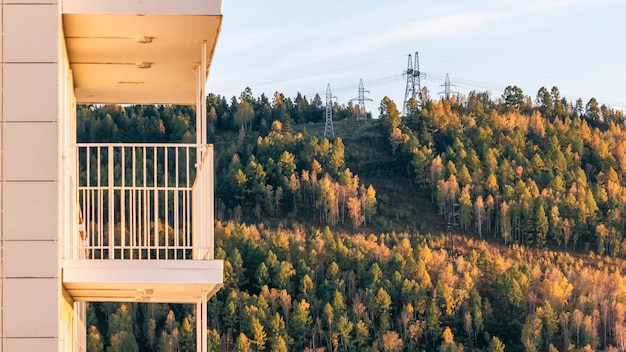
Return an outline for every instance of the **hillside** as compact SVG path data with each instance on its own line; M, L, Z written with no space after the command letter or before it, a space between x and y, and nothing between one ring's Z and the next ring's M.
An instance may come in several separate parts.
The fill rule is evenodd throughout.
M435 203L431 202L430 192L419 187L408 171L404 173L400 170L389 167L395 163L388 140L384 135L384 127L381 120L360 120L344 119L333 123L335 135L341 138L345 147L345 164L352 172L360 177L362 183L373 186L377 193L377 213L375 217L376 221L367 228L374 232L403 231L429 233L437 233L443 230L456 230L448 227L437 214ZM295 126L296 130L306 129L307 133L318 138L323 138L324 124L320 123L312 125Z
M414 102L407 116L401 117L394 102L384 98L380 105L381 119L357 121L355 106L334 106L336 138L324 139L323 107L318 99L288 98L276 93L271 102L265 97L255 98L246 90L239 99L208 95L209 135L216 148L216 256L225 260L225 286L210 303L210 350L221 351L405 351L426 350L461 351L538 351L626 350L625 218L626 133L622 113L592 101L570 105L555 89L538 91L536 104L513 88L493 102L484 92L445 101ZM92 351L111 350L122 332L142 350L174 348L191 350L194 325L190 306L94 304L90 308ZM194 141L193 110L175 107L109 107L83 108L79 115L79 141L117 140ZM126 318L135 322L125 330L109 324Z

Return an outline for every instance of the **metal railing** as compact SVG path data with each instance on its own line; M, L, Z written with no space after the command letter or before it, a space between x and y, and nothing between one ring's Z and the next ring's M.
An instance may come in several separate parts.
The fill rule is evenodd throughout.
M70 241L72 248L69 252L71 259L117 259L140 260L213 259L213 161L212 146L191 144L77 144L75 158L78 164L76 177L79 211L77 215L78 233Z

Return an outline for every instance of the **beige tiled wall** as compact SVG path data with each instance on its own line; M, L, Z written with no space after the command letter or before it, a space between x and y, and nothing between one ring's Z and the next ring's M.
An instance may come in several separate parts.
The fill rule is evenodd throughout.
M58 220L59 216L58 157L58 81L59 11L55 0L1 0L0 13L3 32L0 38L0 80L2 87L0 98L0 197L1 201L0 234L2 253L0 270L0 351L59 351L60 299L59 239Z
M4 163L2 143L3 145L3 131L4 123L3 104L4 94L0 94L0 201L2 201L4 196L3 185L4 187L3 176L3 165ZM0 35L0 87L3 91L3 70L4 66L3 43L4 35ZM0 242L4 248L4 231L3 228L4 224L3 220L4 216L4 206L0 202ZM2 302L4 287L4 260L0 260L0 302ZM2 310L4 309L0 309L0 340L1 342L4 335L3 322L4 318ZM0 22L3 26L4 18L4 6L5 0L0 0ZM9 351L8 346L4 346L4 343L0 342L0 352L5 351ZM5 249L1 248L2 254L4 254Z

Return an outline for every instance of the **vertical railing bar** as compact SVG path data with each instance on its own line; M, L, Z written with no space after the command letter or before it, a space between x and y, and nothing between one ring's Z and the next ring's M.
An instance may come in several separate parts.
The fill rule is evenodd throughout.
M176 232L177 238L177 242L179 246L184 248L184 216L185 212L184 207L184 195L185 189L182 183L183 182L182 176L180 172L178 172L178 189L176 197L177 205L176 203L177 215L176 219L177 221L177 228ZM185 163L179 155L179 163ZM183 152L182 147L179 153Z
M209 207L207 194L208 194L209 185L208 184L208 172L206 172L207 166L209 162L207 154L209 153L205 145L203 145L203 170L203 205L203 216L204 220L203 225L202 242L203 252L202 259L206 259L207 248L208 244L209 229L208 222L209 224L208 215Z
M169 207L168 209L169 201L169 191L168 184L169 180L168 176L169 172L168 167L168 155L169 147L165 145L163 149L164 157L164 218L165 222L164 231L165 240L164 244L165 248L165 259L169 259L169 249L168 251L169 245Z
M207 230L209 235L207 246L208 250L208 255L207 260L214 260L214 232L215 226L214 222L215 210L215 201L214 197L215 189L215 184L214 179L215 175L213 171L215 163L214 154L214 150L213 146L206 145L209 153L210 163L207 167L208 168L207 177L207 183L209 190L207 199L209 203L208 220L209 225Z
M173 209L173 220L174 224L173 228L174 244L174 259L178 259L178 251L180 238L178 229L179 223L179 208L178 210L179 203L178 199L180 190L178 189L179 183L179 150L178 146L174 146L175 156L174 171L175 169L174 178L175 178L174 183L175 189L173 192L173 197L172 201L174 202Z
M208 242L207 239L209 235L209 217L207 216L209 211L209 204L207 195L209 186L209 174L206 170L209 162L208 153L208 149L203 144L202 148L204 151L202 154L203 158L202 159L202 180L203 178L202 187L202 218L204 219L202 229L202 259L206 259L206 255Z
M92 219L90 211L91 211L91 205L89 191L87 188L82 191L83 195L83 206L84 210L83 215L83 221L85 225L85 237L86 241L84 243L86 247L92 247L93 233L92 228L92 221L89 221ZM86 259L94 259L89 257L93 254L89 252Z
M99 148L95 148L96 156L96 160L97 164L95 165L96 179L96 184L97 188L94 193L94 202L97 202L97 206L94 209L94 219L96 219L97 228L98 244L100 247L102 244L102 232L101 230L102 222L100 218L100 210L99 212L100 204L100 189L101 189L100 185L99 166L100 162L99 153ZM102 252L99 253L102 254Z
M87 191L88 197L89 211L88 218L89 216L89 221L88 225L90 229L90 233L87 235L89 236L91 245L95 247L97 239L95 216L95 206L93 197L94 193L91 188L91 161L90 154L91 152L89 146L86 149L86 162L88 166L88 182L88 186ZM92 256L95 260L95 251L92 251Z
M144 225L140 215L144 214L140 211L142 207L142 202L141 191L140 187L141 179L137 179L135 184L136 188L134 192L136 198L135 199L136 206L134 208L134 217L136 220L136 224L137 232L136 237L138 242L137 244L140 248L143 242L142 237L143 239ZM141 164L140 160L137 160L136 165L136 169L134 170L135 178L142 177L140 174ZM140 157L137 154L136 158ZM142 151L139 148L138 151Z
M138 230L137 226L138 226L135 212L137 204L136 197L136 149L133 147L131 150L132 161L131 164L131 170L132 182L131 180L132 187L129 200L130 204L129 206L130 214L129 212L130 224L130 234L136 248L137 242ZM138 259L140 259L140 253L138 253Z
M204 222L203 243L203 253L204 251L203 259L207 259L207 251L209 243L208 239L210 235L211 230L209 224L210 224L209 219L210 216L209 211L210 210L208 193L210 185L209 184L210 175L207 169L210 161L208 154L209 152L207 146L203 144L204 154L204 161L205 165L203 165L204 176L203 195L204 209L203 216L205 220Z
M123 187L121 191L123 195L124 203L124 214L125 226L124 231L131 254L132 253L133 243L133 239L131 233L131 220L130 216L131 198L130 194L131 188L130 182L126 176L126 172L130 170L130 162L128 159L132 153L124 147L124 161L121 172L125 175L124 178L124 184L121 186ZM134 259L134 255L129 254L129 259Z
M101 175L102 174L101 169L102 165L101 164L101 148L97 146L96 150L98 157L97 171L98 185L97 199L98 201L98 207L96 208L98 220L99 244L102 248L101 249L101 258L99 259L104 259L104 221L102 213L103 213L103 199Z
M115 242L114 227L115 225L114 212L114 155L113 146L109 145L107 149L108 151L108 188L109 222L108 226L109 232L109 259L115 259L114 250L115 246Z
M156 248L156 259L160 259L159 246L159 238L158 229L159 225L158 214L158 187L157 189L158 179L157 171L158 167L158 155L157 146L153 146L153 157L154 155L153 164L153 173L154 177L153 182L154 206L153 208L154 210L153 219L154 225L154 229L153 233L154 237L154 244Z
M187 256L186 252L188 247L186 241L186 219L187 215L186 200L186 192L188 192L184 189L180 191L179 199L179 205L181 209L180 220L180 241L183 248L183 258L187 260Z
M82 213L83 209L82 204L80 201L81 197L80 191L80 181L78 156L79 150L78 146L74 143L74 148L72 154L72 159L71 164L74 169L73 172L74 176L75 188L72 192L76 192L74 198L70 200L77 203L76 211ZM80 227L78 227L77 236L72 236L77 238L75 247L71 249L70 254L70 259L74 260L81 259L81 248L83 244L83 237L80 235L86 236L86 227L83 228L85 229L84 234L80 234ZM85 221L82 219L78 219L76 220Z
M98 182L97 180L98 192L97 191L98 198L98 206L97 211L98 221L99 243L102 247L101 252L101 259L103 259L104 247L103 243L104 237L103 220L104 222L103 215L103 206L101 178L101 149L99 146L96 148L97 156L97 176Z
M135 209L136 213L135 216L137 219L137 236L139 239L139 246L142 246L145 241L145 225L142 218L143 213L142 211L143 203L143 199L142 195L141 186L136 184L137 188L135 192L137 199L137 205ZM134 177L135 179L140 178L136 181L140 183L144 182L144 175L145 168L142 167L143 163L143 160L139 161L135 163L140 164L136 171L139 175ZM143 158L143 152L141 148L137 149L142 153L141 157ZM139 168L142 168L140 173Z
M125 190L126 186L125 181L125 172L126 168L125 157L125 147L122 145L120 148L120 159L121 165L120 169L121 175L121 186L119 191L120 195L120 236L122 239L122 254L126 249L127 244L126 241L126 223L125 218L126 204L126 194ZM132 258L129 251L129 259L133 259Z
M149 214L148 213L149 209L147 199L147 195L148 190L147 185L147 147L143 147L143 174L144 178L143 189L143 207L142 212L143 216L144 236L144 241L143 246L147 246L147 256L146 254L147 259L151 259L151 255L149 245L149 223L148 218Z
M194 242L194 247L197 248L197 253L194 259L201 259L202 249L203 244L202 237L204 226L204 220L203 199L204 189L203 184L204 182L202 170L203 158L201 157L197 168L196 181L197 179L196 186L197 186L196 193L196 213L198 217L198 225L194 234L193 238ZM197 153L201 155L203 153L200 146L197 146Z
M136 187L133 186L130 192L130 196L129 215L131 223L131 234L134 245L133 249L137 249L139 247L141 230L140 223L139 219L137 218L139 203L136 196L138 196ZM137 259L141 259L141 253L139 249L136 255ZM135 175L133 172L133 178Z
M143 191L139 187L135 192L137 199L136 198L135 216L137 220L137 229L138 233L137 236L139 241L138 246L140 249L140 257L143 259L147 259L147 254L145 258L142 251L143 244L145 243L145 224L143 220L144 212L144 199L143 195L144 195Z
M97 186L97 188L92 190L92 198L91 196L93 207L92 216L91 218L94 224L94 245L100 245L100 230L99 228L100 224L98 208L99 204L98 192L99 188L98 175L98 163L97 148L93 148L96 150L96 164L94 165L92 173L95 172L96 178L93 186ZM87 158L89 163L91 164L91 154L92 152L90 147ZM90 178L92 177L90 173Z
M78 207L82 214L82 219L84 226L84 237L86 240L87 232L87 224L85 220L86 216L87 216L84 211L84 195L82 194L82 190L79 164L80 166L80 150L77 144L76 146L75 151L75 160L74 164L75 170L75 178L77 187L76 192L76 197L75 201L78 203ZM76 252L76 256L71 259L85 259L81 257L81 247L84 245L85 241L80 241L78 247L78 251Z
M206 171L206 164L208 163L208 159L206 155L207 151L204 145L201 147L203 151L203 163L202 167L203 171L202 180L203 178L202 187L202 205L203 203L202 211L203 225L201 234L202 248L202 259L206 259L205 257L206 251L208 231L208 218L207 213L208 209L207 198L208 179L207 181L208 174Z
M92 235L91 233L94 248L97 248L100 244L99 222L96 202L97 202L96 196L98 191L93 189L88 191L90 194L89 198L91 206L91 218L90 216L91 221ZM94 250L92 255L95 260L96 251Z
M193 192L191 189L192 185L190 179L190 174L191 162L190 157L191 157L190 153L190 149L188 146L186 149L186 158L187 162L186 175L186 189L187 187L186 196L186 231L185 229L186 246L192 248L193 244L191 240L192 223L192 218L191 213L192 209L190 201L192 201L191 197Z
M74 148L70 148L70 159L69 164L73 169L69 169L69 173L74 180L74 184L70 184L70 194L69 201L74 203L75 210L75 214L72 215L72 219L74 219L75 231L68 233L65 237L70 236L64 245L65 248L64 259L74 260L79 259L81 242L81 235L79 223L80 219L78 214L82 211L82 207L79 202L80 196L79 192L80 186L79 180L76 176L78 175L77 166L78 164L76 156L78 151L77 147L74 143ZM69 253L67 248L70 244ZM75 237L75 241L71 239Z
M215 174L213 173L215 160L214 157L214 150L213 146L207 146L210 150L210 162L208 176L208 184L210 188L208 200L209 204L209 214L208 212L209 220L209 227L208 229L210 237L209 237L207 245L209 253L208 254L207 260L214 260L214 246L215 212L215 201L214 197L215 191L215 185L214 180Z
M138 197L138 210L137 218L140 225L140 231L139 235L140 239L140 246L143 246L146 240L146 227L145 218L146 214L145 207L145 187L141 187L146 185L145 164L145 148L141 148L142 153L141 158L142 156L141 164L138 169L141 170L141 181L142 183L137 193Z
M88 246L92 240L93 242L93 231L87 230L92 227L93 222L89 219L93 219L92 215L86 211L90 211L92 207L89 205L91 204L90 199L89 193L90 179L91 178L90 171L89 147L87 147L85 151L86 155L86 181L87 189L85 193L87 195L86 200L83 197L83 201L87 203L89 207L88 207L84 213L84 218L83 220L85 224L87 244Z

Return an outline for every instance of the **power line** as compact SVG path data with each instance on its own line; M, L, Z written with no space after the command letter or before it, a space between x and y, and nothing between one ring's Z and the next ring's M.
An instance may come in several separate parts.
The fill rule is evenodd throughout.
M465 58L447 56L422 52L422 57L444 61L460 64L486 68L492 70L534 74L540 76L584 83L600 83L626 87L625 83L621 81L602 79L596 76L586 77L575 75L549 73L535 69L510 66L494 63L480 62ZM317 77L321 75L351 70L352 69L397 58L401 56L394 56L366 62L361 64L351 65L301 76L261 83L257 85L253 84L247 85L252 87L292 81L300 81L312 77ZM460 77L455 75L455 87L465 90L479 89L489 91L496 91L503 90L505 86L495 83L490 83L473 79ZM408 78L405 72L362 81L369 89L395 83L404 78ZM418 69L419 61L411 67L414 73L421 72L418 77L426 81L438 84L445 79L444 75L430 72L426 73ZM334 94L341 94L354 91L354 85L335 87ZM614 107L626 108L626 103L613 100L601 102ZM575 92L569 92L566 96L589 98ZM319 91L304 95L311 98L317 94L322 95L324 91ZM414 88L409 97L421 93L418 88ZM554 85L559 86L558 81Z
M384 85L395 82L402 78L402 74L393 74L395 75L386 76L374 79L368 81L364 81L364 84L368 86L368 87ZM332 89L337 94L346 93L354 90L354 85L345 85L347 86L342 86L338 88ZM317 91L313 92L303 95L308 97L313 96L317 94L323 94L323 91Z
M309 74L277 80L258 83L251 83L246 86L264 86L287 82L292 81L297 81L313 77L317 77L331 73L333 73L350 70L356 68L370 65L396 59L401 56L397 55L396 56L383 58L369 61L353 65L341 67L325 71L314 72ZM309 95L313 96L316 94L324 93L319 91ZM239 89L238 88L231 88L225 89L227 90ZM335 90L335 91L342 92L342 88ZM348 90L344 86L343 91ZM350 86L350 89L353 89L353 86Z

